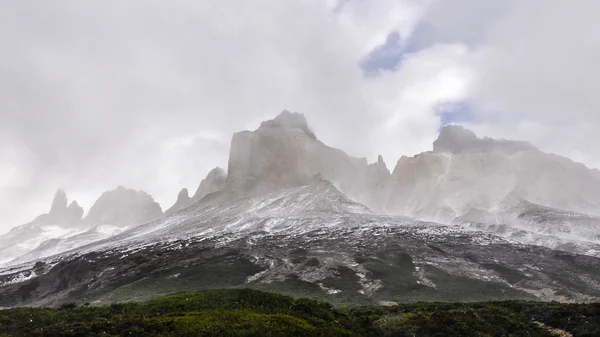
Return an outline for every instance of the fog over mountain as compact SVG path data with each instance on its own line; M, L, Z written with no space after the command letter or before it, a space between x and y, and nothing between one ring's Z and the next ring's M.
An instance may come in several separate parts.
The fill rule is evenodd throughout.
M320 142L304 114L285 110L273 118L260 123L258 128L233 134L227 170L215 167L201 183L194 197L182 188L175 203L164 212L148 193L121 187L102 193L84 219L80 208L69 205L65 191L58 190L48 213L0 237L5 249L0 251L0 306L55 305L69 301L99 304L141 299L184 290L241 286L290 293L344 303L376 303L380 301L448 300L453 301L522 299L572 301L598 301L600 297L600 233L600 183L594 171L567 158L542 152L527 142L479 137L464 127L450 125L442 128L432 150L400 159L391 173L381 155L373 164Z
M479 137L527 141L541 151L560 155L600 169L599 145L600 107L595 93L600 45L588 36L598 30L597 1L566 3L556 0L542 2L461 0L457 1L359 0L230 2L181 0L169 5L142 1L75 2L62 0L43 3L24 1L0 1L0 183L0 234L48 212L48 202L60 187L87 212L102 193L120 186L149 193L166 211L174 204L180 190L187 187L191 199L200 182L214 168L228 166L231 135L242 130L253 130L282 110L299 111L308 115L312 134L304 142L321 156L340 156L338 151L322 150L315 141L345 152L352 158L367 158L367 162L345 158L348 164L371 173L348 171L337 183L344 186L357 175L360 186L383 186L387 169L394 173L398 159L431 150L442 126L450 123L465 126ZM533 180L538 191L516 188L544 205L572 204L574 210L593 206L589 190L581 200L544 196L543 183L556 177L550 174ZM419 212L407 195L395 195L393 205L382 202L393 196L360 195L354 197L393 209L407 208ZM401 161L407 171L417 161L432 161L456 174L460 168L445 161L443 153L435 153ZM497 154L485 159L507 166L509 161L524 164L517 155ZM278 132L274 124L250 142L261 141ZM465 205L453 198L451 206L462 211ZM526 172L514 171L514 176L527 181ZM493 179L510 179L502 173L493 172ZM446 180L441 186L450 192L452 183ZM558 170L572 164L555 163ZM506 192L497 188L498 197Z

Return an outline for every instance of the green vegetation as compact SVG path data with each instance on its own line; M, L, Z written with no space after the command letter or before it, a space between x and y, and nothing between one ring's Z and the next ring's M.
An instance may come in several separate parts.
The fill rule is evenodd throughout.
M479 303L415 303L389 307L364 306L360 307L334 307L328 303L305 299L295 299L291 297L248 289L231 289L181 293L138 303L116 303L109 306L78 306L68 303L58 308L17 308L0 311L0 336L203 336L553 336L549 328L564 330L576 336L600 336L600 304L570 304L515 301Z

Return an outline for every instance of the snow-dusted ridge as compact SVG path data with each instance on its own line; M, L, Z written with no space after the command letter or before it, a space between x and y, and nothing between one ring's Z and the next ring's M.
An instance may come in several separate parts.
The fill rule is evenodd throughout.
M32 262L0 269L0 306L24 304L54 304L65 300L108 301L127 298L133 293L153 292L144 282L154 282L171 291L202 287L252 286L264 289L281 289L291 282L299 282L316 296L333 296L332 299L354 296L375 300L400 300L409 294L413 299L526 298L569 300L594 300L600 298L600 285L592 280L600 278L600 259L522 244L513 239L457 226L449 226L402 217L376 214L366 207L350 200L327 181L318 181L310 185L254 196L231 199L217 193L206 197L199 202L174 214L127 230L112 237ZM15 297L20 285L36 284L25 298Z

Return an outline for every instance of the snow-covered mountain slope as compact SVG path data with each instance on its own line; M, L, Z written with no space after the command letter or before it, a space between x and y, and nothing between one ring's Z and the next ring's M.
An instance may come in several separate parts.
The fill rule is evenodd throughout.
M58 254L108 238L112 237L126 230L128 228L106 225L98 225L84 232L71 233L49 239L44 241L33 249L30 249L27 253L20 256L11 261L10 264L16 264L39 259Z
M44 242L48 240L66 236L74 235L82 231L75 228L65 228L58 225L32 223L13 229L8 233L0 237L0 265L8 263L16 258L33 250Z
M216 287L248 286L345 302L369 302L383 300L473 300L518 298L572 300L600 300L600 259L523 244L485 233L395 216L376 215L364 206L348 199L329 182L317 181L310 185L273 192L267 195L231 200L218 193L207 196L198 203L175 214L126 231L113 237L55 256L3 269L0 273L0 306L54 304L66 301L99 302L140 299L168 292Z
M38 216L35 220L27 224L16 227L0 237L0 265L22 262L52 255L112 236L123 231L130 226L145 223L163 215L160 206L145 192L119 187L113 190L103 193L93 206L86 218L82 218L84 211L74 200L68 207L66 193L59 189L56 193L49 213Z

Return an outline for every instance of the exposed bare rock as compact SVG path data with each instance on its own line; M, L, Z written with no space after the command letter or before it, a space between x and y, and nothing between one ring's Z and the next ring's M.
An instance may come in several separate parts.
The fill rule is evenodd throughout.
M129 226L144 223L162 216L162 211L160 206L148 193L141 191L137 191L120 186L115 189L110 191L104 192L97 201L93 205L84 221L89 224L99 225L100 224L105 224L117 226Z
M227 173L221 167L216 167L209 172L206 178L202 180L199 186L192 199L194 203L195 202L199 201L207 195L213 193L220 191L224 188L227 176Z
M189 195L187 188L183 188L179 193L175 204L164 213L165 216L169 216L178 212L183 209L187 208L188 207L194 203L192 199Z
M66 193L60 188L55 194L49 213L41 215L34 220L33 223L37 223L43 225L54 225L65 228L81 224L83 213L83 209L74 200L68 207L67 205L68 201Z
M521 141L503 140L498 140L486 137L482 139L478 138L475 133L461 126L453 125L448 125L441 129L438 139L433 144L434 152L447 152L451 153L472 152L483 152L495 150L507 153L511 153L534 149L532 145L526 142Z
M65 192L60 188L55 194L50 208L50 212L39 216L31 222L23 225L12 228L9 232L0 237L0 264L7 262L35 248L46 240L76 232L81 230L85 230L88 226L82 222L83 210L75 200L67 207L68 200Z
M262 122L259 128L294 128L302 130L308 136L313 139L317 139L315 135L308 125L306 118L303 114L295 112L291 112L284 110L275 118L271 120Z
M375 201L379 196L369 189L369 185L382 186L389 172L382 160L370 167L364 158L354 158L339 150L327 146L301 128L281 126L283 127L262 127L253 132L245 131L234 134L231 147L226 188L228 195L239 196L264 193L271 191L300 186L309 184L314 176L318 176L329 181L350 197L369 206L382 206Z
M77 202L78 201L72 201L67 208L67 213L72 220L73 218L73 222L79 222L82 220L84 211L82 207L81 208Z
M512 195L538 205L582 212L600 212L600 182L588 168L567 158L544 153L525 142L476 138L474 133L459 126L449 126L442 129L440 136L434 143L434 152L422 153L411 158L405 157L400 159L392 175L385 209L391 212L435 221L449 221L454 217L466 215L472 209L497 211L498 207L506 204L505 200Z
M59 215L64 213L67 209L67 205L68 201L66 193L61 189L59 189L55 194L49 214L52 215Z
M365 199L365 203L370 205L373 210L381 212L385 211L384 207L387 197L387 193L391 175L389 170L381 155L379 155L377 162L369 165L367 171L367 184L365 190L365 195L363 199Z

